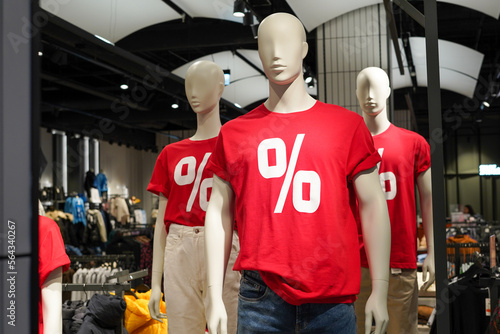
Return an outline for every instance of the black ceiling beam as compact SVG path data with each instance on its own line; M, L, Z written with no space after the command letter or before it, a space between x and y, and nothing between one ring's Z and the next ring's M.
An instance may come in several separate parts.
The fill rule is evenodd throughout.
M166 135L164 133L147 128L138 126L137 124L130 124L122 120L118 119L120 117L115 113L113 113L113 118L106 117L89 112L70 108L60 105L44 102L43 103L44 105L55 108L57 111L50 113L51 112L44 113L45 120L50 119L50 115L54 115L54 120L56 120L58 124L66 123L66 125L70 125L81 126L82 120L92 118L98 121L96 122L92 122L93 127L93 131L88 131L91 133L99 133L103 135L107 133L106 129L110 129L114 129L108 132L113 132L116 127L132 130L138 130L145 133ZM105 126L101 125L104 129L99 129L99 123L101 120ZM86 116L81 119L74 115ZM77 122L74 121L76 117ZM130 113L127 117L130 117ZM90 122L86 123L90 125Z
M167 50L174 52L180 50L187 50L212 48L225 49L229 50L234 49L235 45L242 45L257 49L257 42L253 37L250 27L237 23L211 19L194 19L191 22L181 23L179 21L162 23L140 30L118 42L117 45L131 52L160 51ZM199 33L203 31L211 33Z
M394 4L395 3L402 9L420 25L424 28L425 28L425 18L423 14L411 4L406 0L393 0Z
M395 23L395 19L392 7L390 0L384 0L384 6L389 26L390 34L397 60L399 69L401 75L404 75L404 68L402 60L402 57L399 46L397 29Z
M173 1L169 0L161 0L166 4L183 17L183 20L189 19L187 20L192 20L192 17L186 12L181 8L174 3Z
M144 79L133 78L142 82L146 79L154 81L149 86L167 95L188 102L184 95L173 94L171 90L162 89L163 78L167 78L181 85L180 91L184 91L184 79L177 76L165 69L125 50L120 47L114 46L102 41L91 34L47 12L49 19L48 24L44 27L43 34L49 36L70 48L75 48L73 53L82 54L97 58L94 63L98 65L104 62L106 64L112 64L126 73L128 71L134 73ZM237 108L234 104L221 98L221 103L225 105L228 109L232 109L239 115L246 113L246 110Z
M113 102L130 107L131 108L139 110L144 111L148 110L148 108L141 106L136 103L128 101L112 95L107 94L80 83L53 76L46 73L42 73L41 76L42 79L70 88L104 99Z
M403 45L404 50L408 68L409 73L412 83L413 91L415 92L417 88L417 84L416 69L414 64L413 59L410 41L410 37L411 37L409 33L404 33L402 37Z

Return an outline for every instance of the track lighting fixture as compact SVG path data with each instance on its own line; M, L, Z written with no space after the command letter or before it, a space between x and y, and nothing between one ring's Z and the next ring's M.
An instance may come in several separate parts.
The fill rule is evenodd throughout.
M245 12L243 19L243 25L246 26L251 26L254 22L253 16L252 12L248 11L249 12Z
M238 17L244 17L245 15L245 6L246 8L245 1L243 0L235 0L234 3L233 12L233 16Z
M225 86L228 86L230 83L230 79L231 73L230 69L225 69L224 71L223 69L225 84Z

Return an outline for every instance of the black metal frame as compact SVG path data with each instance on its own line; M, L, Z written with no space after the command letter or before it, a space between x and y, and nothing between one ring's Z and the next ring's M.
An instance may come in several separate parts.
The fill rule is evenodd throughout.
M424 0L424 15L406 0L394 0L395 3L425 29L428 90L427 88L428 102L429 128L431 151L432 170L431 170L433 201L434 244L436 290L437 332L441 334L450 334L450 324L449 304L447 299L448 293L448 284L446 258L446 235L445 226L446 216L444 182L444 173L443 140L439 62L437 12L436 0ZM383 0L388 14L392 16L392 8L387 0ZM396 55L399 51L399 45L395 44ZM398 42L393 35L393 44Z

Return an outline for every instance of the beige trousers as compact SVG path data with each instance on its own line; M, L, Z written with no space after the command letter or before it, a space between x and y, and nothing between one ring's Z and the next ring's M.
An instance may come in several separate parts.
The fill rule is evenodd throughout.
M171 224L166 242L164 262L164 291L169 334L190 334L205 333L206 325L205 311L208 301L207 294L205 261L204 238L204 227L190 227L177 224ZM239 239L236 231L233 235L232 247L224 284L223 299L228 317L228 334L236 334L237 326L237 314L240 273L232 270L239 251Z
M418 324L418 300L417 269L401 269L401 274L390 274L387 306L389 315L389 322L387 330L387 334L417 334ZM369 269L361 267L361 286L360 293L355 303L355 309L357 320L357 334L364 334L365 316L365 309L366 303L371 293L371 279Z

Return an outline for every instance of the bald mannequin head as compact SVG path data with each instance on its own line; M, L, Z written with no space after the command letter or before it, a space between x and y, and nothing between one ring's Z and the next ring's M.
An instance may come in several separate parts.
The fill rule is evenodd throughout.
M369 67L362 70L357 77L357 83L356 94L361 108L366 115L371 116L375 116L386 110L386 99L390 96L391 90L389 83L389 79L385 71L376 67Z
M196 114L201 114L208 113L213 110L218 108L218 104L223 92L224 86L224 75L222 69L216 64L210 61L198 61L191 65L186 73L185 84L185 90L187 98L193 110Z
M285 13L276 13L267 17L260 23L258 33L258 47L259 55L263 65L264 71L270 81L278 84L285 85L291 83L300 75L302 75L302 61L306 55L308 50L305 31L303 25L295 16Z

